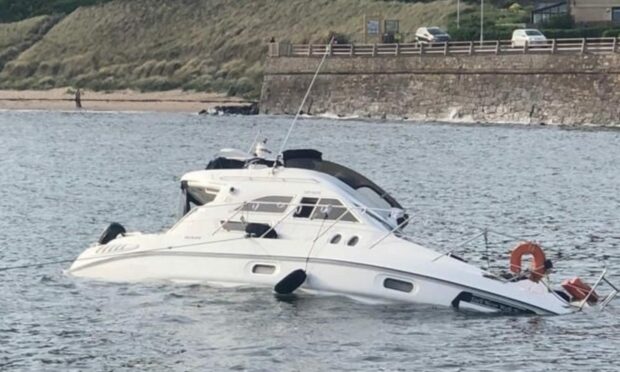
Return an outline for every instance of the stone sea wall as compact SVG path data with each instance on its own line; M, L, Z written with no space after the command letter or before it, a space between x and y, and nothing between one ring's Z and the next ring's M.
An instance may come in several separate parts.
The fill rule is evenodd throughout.
M434 121L491 122L536 124L595 125L620 126L620 54L522 54L500 55L340 57L328 57L303 110L312 114L330 113L343 116L356 116L374 118L400 118ZM260 104L261 114L294 114L298 108L320 60L316 57L271 57L267 60Z

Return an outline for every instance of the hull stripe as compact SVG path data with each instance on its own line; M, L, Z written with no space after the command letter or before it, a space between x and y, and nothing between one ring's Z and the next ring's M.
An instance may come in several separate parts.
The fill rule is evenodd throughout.
M135 252L102 259L70 270L71 273L78 272L88 268L126 259L153 256L175 256L196 257L219 258L290 261L295 262L305 262L307 257L285 256L275 256L242 254L220 253L168 251L159 250L155 251ZM556 312L498 294L443 279L406 271L374 265L348 261L319 258L310 258L308 262L369 269L416 277L423 279L447 284L481 294L485 294L505 301L523 306L539 314L559 315Z

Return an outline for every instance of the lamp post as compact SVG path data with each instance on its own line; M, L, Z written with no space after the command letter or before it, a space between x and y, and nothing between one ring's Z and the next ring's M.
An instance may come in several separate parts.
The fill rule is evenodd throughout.
M480 18L481 16L480 27L480 42L482 46L482 44L484 40L484 0L481 0L481 13Z
M457 29L460 29L460 0L457 0Z

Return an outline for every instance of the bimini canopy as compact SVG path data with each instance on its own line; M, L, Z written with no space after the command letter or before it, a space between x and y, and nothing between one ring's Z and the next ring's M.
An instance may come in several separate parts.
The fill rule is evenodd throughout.
M282 160L285 167L313 170L330 175L338 179L352 188L364 194L373 194L381 199L391 207L402 209L402 206L391 196L384 190L368 178L351 169L336 163L328 161L322 159L322 153L316 150L310 149L296 149L294 150L287 150L283 152ZM227 159L221 157L213 160L207 165L207 169L241 169L252 163L261 163L269 166L273 166L273 161L269 161L264 159L249 159L245 162L238 160Z
M371 191L386 202L390 207L402 209L402 206L391 196L384 190L368 178L353 170L342 165L322 159L322 153L315 150L307 149L309 150L288 150L283 152L284 167L295 168L300 168L312 170L331 175L356 190L361 192L365 189Z

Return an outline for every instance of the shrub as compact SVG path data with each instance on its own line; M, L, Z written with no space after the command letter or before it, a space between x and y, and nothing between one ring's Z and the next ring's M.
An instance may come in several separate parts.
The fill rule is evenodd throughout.
M50 89L54 87L55 85L55 80L51 77L48 76L40 79L35 83L35 87L38 89Z
M609 30L605 30L602 34L603 37L620 37L620 29L607 29Z
M604 35L608 35L612 37L620 33L620 29L611 29L604 27L591 27L587 28L565 29L542 29L541 31L549 38L590 38L607 37Z
M573 17L567 14L565 15L559 15L550 17L548 21L542 24L542 28L551 29L573 29L574 25Z
M141 91L164 91L179 88L180 84L175 80L160 76L154 76L152 77L144 78L139 80L134 83L135 87Z

